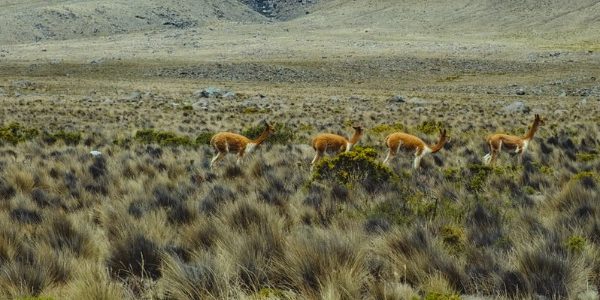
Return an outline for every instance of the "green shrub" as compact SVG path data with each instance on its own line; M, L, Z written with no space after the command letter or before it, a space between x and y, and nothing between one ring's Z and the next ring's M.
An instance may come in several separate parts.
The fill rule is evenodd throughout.
M576 235L572 235L574 236L569 237L566 242L565 244L568 250L573 253L582 253L586 244L586 239L582 236Z
M536 193L536 192L535 188L534 188L530 186L524 186L523 188L523 192L524 192L528 195L532 195Z
M345 185L361 184L366 187L368 185L373 188L381 187L386 184L397 180L397 177L391 169L381 163L377 158L377 152L374 148L357 146L351 151L342 153L332 158L325 158L315 165L313 175L313 179L318 180L327 180L336 181Z
M464 246L466 240L466 236L463 228L456 225L446 224L448 225L441 226L440 232L443 242L451 248L454 252L458 252L462 250Z
M210 144L210 141L212 137L215 133L213 132L202 132L196 137L195 142L196 145L206 145Z
M269 109L262 109L255 107L247 107L242 110L242 113L247 114L256 114L261 113L266 114L271 112L271 110Z
M481 192L486 184L487 179L494 169L488 166L481 165L477 164L471 164L466 167L469 169L469 176L466 176L467 180L466 185L467 190L474 192Z
M417 130L418 130L423 133L429 135L434 134L438 132L444 127L442 122L429 120L425 120L421 124L417 126Z
M576 160L582 162L589 162L595 160L598 156L598 154L597 153L587 152L580 152L576 154Z
M132 141L131 138L127 137L124 138L118 137L114 139L112 143L117 146L124 147L124 148L128 148Z
M575 181L579 181L586 180L596 181L599 179L600 175L592 171L584 171L576 174L571 177L571 180Z
M372 132L376 134L380 134L389 133L396 131L400 131L404 130L404 126L403 125L399 123L388 125L390 124L384 124L378 125L372 128L371 129Z
M63 140L65 144L70 145L77 145L80 141L82 137L81 133L79 132L66 132L62 130L55 133L45 133L43 139L45 142L51 145L52 144L59 140Z
M537 168L539 172L545 175L552 175L554 174L554 170L551 166L540 164L542 163L536 162L532 162L532 165L536 168Z
M18 144L18 143L33 139L39 135L39 131L36 129L23 127L20 123L11 123L8 125L0 128L0 143L10 143L14 145Z
M136 132L134 138L139 142L146 144L157 144L163 146L195 146L194 141L190 138L186 136L179 136L173 132L161 131L156 131L152 129L144 129Z
M366 214L367 219L379 218L384 219L391 223L398 225L403 225L410 224L414 219L414 215L408 206L407 206L405 201L396 197L394 197L385 200L379 203L371 210Z
M451 181L456 181L460 179L460 169L458 168L446 168L442 170L444 175L444 178Z

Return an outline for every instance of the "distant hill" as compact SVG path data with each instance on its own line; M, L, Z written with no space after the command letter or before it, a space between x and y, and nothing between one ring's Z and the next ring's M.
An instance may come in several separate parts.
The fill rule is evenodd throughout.
M18 0L0 0L0 43L33 42L37 41L113 35L139 31L174 28L186 28L205 25L220 20L247 22L265 21L265 17L236 0L175 0L171 1L153 0L121 0L113 1L91 0L72 0L68 1L52 0L30 0L26 1Z
M338 28L359 29L377 28L401 34L423 36L433 35L438 37L446 35L452 37L468 35L485 39L490 35L538 37L552 39L589 39L597 41L600 36L600 1L596 0L453 0L271 0L118 0L112 1L90 0L0 0L0 43L9 44L90 37L182 28L204 27L221 22L232 22L241 24L260 24L266 22L286 22L290 24L289 28L304 32L306 28L329 30Z
M424 34L438 33L467 34L490 33L536 35L546 35L550 37L556 34L570 33L575 36L587 37L597 40L600 35L600 0L476 0L386 0L370 1L334 0L325 2L315 12L308 15L304 21L329 27L335 26L344 27L374 27L392 29L402 32Z

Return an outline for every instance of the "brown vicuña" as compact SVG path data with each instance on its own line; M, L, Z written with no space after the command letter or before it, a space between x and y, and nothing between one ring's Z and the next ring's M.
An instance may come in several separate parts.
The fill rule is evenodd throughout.
M363 134L363 130L361 126L353 126L354 132L353 136L349 140L342 136L336 134L324 133L319 134L313 138L311 145L316 152L315 156L311 163L311 169L319 159L321 159L324 153L330 153L337 154L344 151L350 151L353 146L359 141Z
M386 137L385 141L388 151L386 158L384 160L384 164L386 164L397 155L399 151L414 152L415 157L413 167L415 169L419 168L421 159L428 153L436 153L443 147L446 142L446 129L441 130L440 137L438 143L434 145L427 145L424 141L417 137L403 132L396 132L391 134Z
M514 151L514 153L519 154L519 163L521 163L525 152L539 127L545 123L543 119L537 114L536 114L532 125L527 133L522 137L500 133L492 134L486 137L486 141L490 148L490 153L486 154L483 159L485 164L494 166L499 153L503 148L509 151Z
M210 143L217 153L215 157L211 160L210 167L213 168L214 164L224 158L227 153L237 153L238 156L236 164L240 164L245 154L250 153L255 150L256 147L265 141L274 130L272 126L265 121L265 129L257 139L253 140L239 134L228 132L221 132L217 133L211 138Z

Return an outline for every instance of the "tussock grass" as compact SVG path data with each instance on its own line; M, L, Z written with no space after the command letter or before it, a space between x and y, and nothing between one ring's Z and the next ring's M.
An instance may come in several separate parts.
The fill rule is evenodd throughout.
M600 192L600 178L598 108L592 95L584 106L571 106L568 101L580 103L574 93L590 84L576 75L563 82L555 78L539 83L539 92L521 96L532 109L548 118L530 145L521 165L512 154L502 152L494 169L481 164L488 150L482 138L491 132L523 133L529 124L531 115L506 113L502 107L515 100L511 85L520 80L509 73L479 80L474 75L436 84L436 78L447 78L448 74L437 74L435 78L418 77L419 84L406 86L407 103L389 103L391 79L376 83L346 83L327 87L325 83L238 83L235 98L210 102L206 110L196 110L191 94L203 81L144 78L134 82L85 79L81 83L41 78L33 90L6 88L0 133L0 298L33 297L115 299L272 299L453 299L467 295L485 298L564 298L593 297L600 288ZM275 125L276 133L237 167L231 155L215 171L208 168L213 151L207 142L215 131L233 131L253 137L261 130L250 125L266 119ZM407 130L427 141L442 127L453 133L444 150L423 159L421 170L411 170L412 153L404 154L387 167L380 164L385 155L384 136L392 131ZM345 134L352 123L361 123L367 130L355 151L323 160L312 174L309 165L314 152L308 143L318 131ZM123 101L131 92L139 90L143 101ZM64 99L70 105L54 105L53 98ZM562 88L568 96L555 99ZM101 156L91 156L90 150L101 151Z

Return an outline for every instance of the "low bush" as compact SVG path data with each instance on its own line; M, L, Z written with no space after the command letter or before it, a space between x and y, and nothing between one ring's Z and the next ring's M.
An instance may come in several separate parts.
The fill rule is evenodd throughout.
M196 145L209 145L212 137L215 133L213 132L202 132L196 137L195 142Z
M60 140L62 140L65 144L70 145L76 145L81 141L82 137L81 133L79 132L74 132L76 131L67 132L62 130L57 132L53 133L44 132L42 139L48 144L51 145Z
M440 129L444 128L444 126L442 122L438 121L426 120L417 126L417 130L425 134L431 135L436 133L440 131Z
M342 153L332 158L326 158L317 163L314 169L313 176L313 180L325 180L337 182L351 187L358 184L364 187L370 187L370 192L374 192L388 184L395 182L398 179L391 169L380 162L377 158L377 152L374 148L357 146L351 151Z
M24 127L19 123L11 123L3 127L0 127L0 144L9 143L15 145L21 142L27 141L36 138L40 134L39 130L32 128L28 128Z
M134 138L136 140L141 143L148 144L157 144L163 146L179 146L192 147L196 145L195 141L193 141L190 137L184 136L180 136L175 133L166 131L158 131L151 129L144 129L136 132Z
M376 134L387 134L391 133L395 131L400 131L404 130L404 125L403 125L399 123L394 123L396 124L383 124L375 126L371 128L371 131Z

